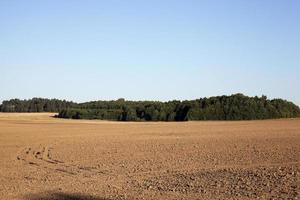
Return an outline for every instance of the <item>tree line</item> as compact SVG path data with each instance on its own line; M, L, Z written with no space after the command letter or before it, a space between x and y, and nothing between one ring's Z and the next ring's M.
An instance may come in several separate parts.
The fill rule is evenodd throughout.
M257 97L249 97L242 94L236 94L229 96L219 96L207 98L203 98L187 101L170 101L166 102L152 101L127 101L124 99L120 99L113 101L95 101L83 103L76 103L62 100L50 99L34 98L30 100L23 100L13 99L8 101L4 101L0 107L1 112L58 112L57 117L61 118L84 119L96 119L122 121L177 121L200 120L245 120L266 119L287 118L300 117L300 108L291 102L280 99L274 99L270 100L265 96Z
M3 101L1 106L0 104L0 111L3 112L59 112L65 109L74 108L78 105L77 104L69 101L55 99L37 98L33 98L28 100L12 99L7 101Z

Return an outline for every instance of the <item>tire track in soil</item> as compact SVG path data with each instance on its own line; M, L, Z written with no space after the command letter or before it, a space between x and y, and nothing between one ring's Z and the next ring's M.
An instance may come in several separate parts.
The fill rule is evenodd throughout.
M67 163L63 161L55 159L51 156L51 152L54 148L47 146L40 146L36 148L32 147L28 147L21 150L16 157L18 161L22 161L25 165L29 165L34 166L40 169L44 168L52 171L60 173L64 173L68 175L75 176L73 175L86 177L101 176L114 176L114 174L106 172L107 171L97 169L96 167L85 166L81 166L69 163Z

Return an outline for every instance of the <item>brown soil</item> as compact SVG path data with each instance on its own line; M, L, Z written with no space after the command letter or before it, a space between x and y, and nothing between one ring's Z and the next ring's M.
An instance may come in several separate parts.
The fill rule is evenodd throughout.
M100 200L135 199L265 199L300 199L300 119L253 121L225 122L221 121L217 122L141 123L131 123L96 121L84 120L80 121L59 119L52 118L50 113L38 114L10 114L0 113L0 199L19 199L23 200L54 199L61 200L65 199L78 200L94 199Z

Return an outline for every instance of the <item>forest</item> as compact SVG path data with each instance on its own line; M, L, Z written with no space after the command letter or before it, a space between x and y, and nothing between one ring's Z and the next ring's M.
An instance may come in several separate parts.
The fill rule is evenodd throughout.
M293 103L282 99L269 99L265 96L257 97L249 97L242 94L236 94L228 96L220 96L181 101L175 100L166 102L152 101L127 101L123 98L112 101L94 101L83 103L76 103L69 101L54 99L35 98L28 100L23 100L15 99L4 101L0 107L0 112L57 112L56 117L60 118L81 119L95 119L121 121L180 121L203 120L248 120L265 119L288 118L293 118L300 117L300 108Z

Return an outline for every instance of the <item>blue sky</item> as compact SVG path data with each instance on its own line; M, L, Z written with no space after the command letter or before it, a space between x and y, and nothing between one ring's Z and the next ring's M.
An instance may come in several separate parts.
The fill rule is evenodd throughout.
M107 1L95 0L68 0L30 1L0 0L0 69L2 75L0 79L0 99L43 97L65 99L82 102L91 100L124 98L134 100L154 100L193 99L201 97L237 93L243 93L251 96L264 94L271 98L279 97L293 101L300 106L300 11L300 0L254 0L248 1L240 0L196 1L151 0L147 1L133 0L111 0Z

